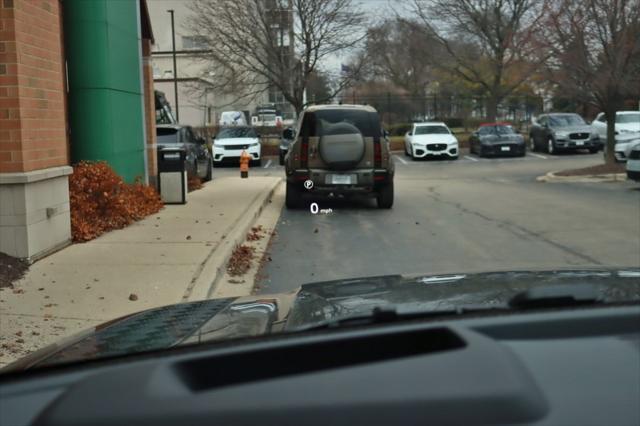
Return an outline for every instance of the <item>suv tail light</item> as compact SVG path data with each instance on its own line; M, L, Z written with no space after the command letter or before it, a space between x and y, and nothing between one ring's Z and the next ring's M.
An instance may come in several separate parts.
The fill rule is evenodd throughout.
M308 165L308 140L307 138L303 138L300 149L300 167L305 169Z
M381 144L379 138L375 138L374 141L374 167L379 168L377 167L381 167L382 163L382 159Z

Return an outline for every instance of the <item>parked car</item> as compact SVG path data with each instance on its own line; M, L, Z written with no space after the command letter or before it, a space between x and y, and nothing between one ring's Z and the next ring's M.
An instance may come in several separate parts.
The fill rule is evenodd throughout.
M523 136L514 130L510 123L498 122L482 124L476 131L472 133L469 139L470 152L479 155L480 157L505 155L512 156L525 156L526 152L526 145Z
M232 161L238 163L243 149L252 157L252 165L257 166L261 165L261 151L260 136L253 127L245 126L237 126L235 127L226 127L221 129L213 138L213 158L214 164L220 164L226 161Z
M627 178L637 181L640 181L640 141L631 146L628 152L628 157L626 167Z
M626 162L628 157L629 151L636 143L640 142L640 132L636 132L632 133L624 133L616 136L615 150L614 153L616 162Z
M615 125L616 145L618 141L618 136L622 137L629 133L640 133L640 111L618 111L616 115ZM598 134L601 140L605 143L607 139L607 122L604 113L599 113L592 123L592 127Z
M597 152L602 148L602 143L598 135L592 128L580 115L572 113L551 113L538 116L533 122L529 133L530 147L532 151L545 151L550 154L555 154L563 150L569 150L573 151L581 149L588 149L592 154Z
M320 105L308 107L302 114L300 128L285 159L286 185L286 208L294 208L300 205L304 192L349 196L358 194L375 196L379 208L391 208L394 200L394 192L393 179L395 170L388 145L384 140L379 116L376 110L370 106L350 105ZM305 188L304 181L311 181L313 188Z
M405 153L414 159L424 158L430 156L444 156L453 159L457 159L459 155L459 150L458 141L445 123L439 122L428 122L424 123L415 123L410 131L405 134Z
M279 164L284 166L284 161L289 149L290 144L292 143L295 138L295 132L292 128L288 128L283 131L280 141L279 150Z
M156 128L158 152L165 148L175 148L180 147L186 151L186 165L188 176L191 177L197 176L206 181L212 180L212 161L211 154L205 139L196 135L191 126L176 124L157 124Z

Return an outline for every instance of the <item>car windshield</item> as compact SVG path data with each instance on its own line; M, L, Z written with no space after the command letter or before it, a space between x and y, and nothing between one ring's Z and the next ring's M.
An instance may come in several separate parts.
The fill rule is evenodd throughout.
M633 113L617 114L616 117L616 123L626 124L633 123L640 124L640 112L638 113Z
M446 126L436 125L431 125L429 126L416 126L414 134L416 135L439 134L450 134L449 130Z
M221 130L216 136L217 139L240 138L257 138L257 133L253 128L239 127L233 127L227 128Z
M631 288L640 278L640 157L631 148L640 128L640 13L636 0L0 0L0 331L0 368L20 360L34 369L54 359L66 362L172 348L181 345L262 339L355 315L394 316L406 309L466 316L467 307L500 308L517 318L521 310L509 302L514 295L561 284L596 286L606 302L635 302L640 295ZM180 367L179 376L217 390L217 375L235 378L237 371L219 371L212 361L211 377L199 378ZM300 365L292 358L290 372L315 370L322 357L331 365L333 353L320 353ZM581 298L571 293L548 298L542 304ZM617 113L615 127L602 121L606 111ZM549 332L561 339L563 329Z
M492 134L505 135L515 134L516 133L512 126L508 125L486 125L488 126L483 126L479 129L479 133L483 135L488 135Z
M576 114L565 114L561 115L555 115L549 116L549 122L552 127L564 127L585 125L586 123L582 117Z

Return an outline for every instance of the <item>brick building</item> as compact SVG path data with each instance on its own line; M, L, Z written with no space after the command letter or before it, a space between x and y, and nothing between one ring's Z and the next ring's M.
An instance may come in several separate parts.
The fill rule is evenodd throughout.
M36 259L70 242L70 214L68 176L73 172L70 163L81 160L107 160L123 176L137 173L147 180L156 175L154 147L155 141L155 108L153 102L152 73L148 58L153 39L145 0L126 0L122 2L63 0L0 0L0 252L21 258ZM81 63L97 61L104 67L110 68L115 79L121 73L137 75L137 82L119 105L114 94L99 91ZM108 27L124 23L129 26L119 27L120 32L138 40L137 46L127 52L112 52L111 56L96 57L102 51L108 50L113 39L92 37L93 45L79 50L78 43L68 39L66 32L80 36L86 28L99 28L107 34ZM114 127L113 119L118 119L115 109L124 107L136 113L127 123L130 128L140 128L140 132L125 136L114 134L108 141L104 136L97 137L95 132ZM127 5L135 14L127 22L114 13L112 4ZM121 59L119 55L131 53L127 63L131 69L113 67ZM119 154L124 151L130 152L128 164L118 163ZM118 138L120 153L112 144ZM135 163L143 165L134 171L130 170ZM104 117L92 115L98 108ZM71 67L70 62L81 66Z

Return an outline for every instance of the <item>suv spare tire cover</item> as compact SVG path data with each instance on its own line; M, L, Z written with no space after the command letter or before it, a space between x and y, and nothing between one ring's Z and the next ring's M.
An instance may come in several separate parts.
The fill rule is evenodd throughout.
M357 127L349 123L343 122L323 126L323 131L319 143L319 154L323 161L330 167L336 169L347 169L356 166L363 158L365 151L365 143L363 135Z

